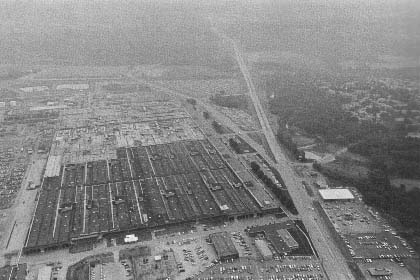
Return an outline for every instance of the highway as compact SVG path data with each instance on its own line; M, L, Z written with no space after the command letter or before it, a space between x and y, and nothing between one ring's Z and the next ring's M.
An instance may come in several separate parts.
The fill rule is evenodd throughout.
M345 259L337 245L333 242L328 230L322 219L316 212L312 210L312 200L308 195L295 175L292 169L289 165L286 157L278 144L275 136L260 101L250 73L244 58L236 42L213 27L213 31L221 38L231 43L235 53L236 60L239 66L248 88L248 93L254 105L260 125L275 158L277 162L276 167L279 170L293 200L302 220L305 225L318 252L326 270L331 279L354 279Z
M317 251L331 280L352 280L354 278L339 248L333 242L327 227L318 213L312 210L312 200L305 191L292 169L289 165L289 161L283 153L276 139L259 100L249 72L243 59L234 41L225 37L223 38L230 40L235 49L236 57L249 89L249 93L255 107L262 130L275 157L277 164L270 160L266 153L255 145L255 141L245 134L241 134L244 140L251 144L271 164L279 170L293 200L302 220ZM236 133L240 133L241 129L227 117L225 116L214 107L198 99L197 104L207 110L215 119ZM192 97L189 95L167 87L167 86L135 77L136 76L129 72L128 77L142 83L147 84L150 88L170 94L184 99Z
M299 217L303 222L308 231L315 248L320 256L327 273L331 280L350 280L355 279L347 265L345 260L341 253L340 249L333 243L333 239L330 235L327 227L317 212L311 210L312 206L312 201L295 176L293 171L287 163L290 163L281 150L277 143L270 126L264 126L271 131L272 138L271 142L265 133L267 140L276 158L277 164L272 161L262 147L260 147L248 136L242 133L241 137L255 148L269 163L277 168L281 174L284 181L287 186L294 203L300 214ZM240 128L227 117L225 116L214 107L197 99L197 104L207 110L218 121L236 133L241 132ZM182 98L190 98L189 95L156 83L154 83L136 78L130 74L130 78L135 79L139 82L147 84L153 89L167 93Z

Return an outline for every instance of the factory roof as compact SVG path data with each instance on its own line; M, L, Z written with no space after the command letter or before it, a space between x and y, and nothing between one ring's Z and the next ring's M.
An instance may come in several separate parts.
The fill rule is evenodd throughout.
M347 200L354 199L354 197L352 193L351 193L349 189L341 188L339 189L323 189L319 190L320 196L321 194L322 199L327 200Z
M229 257L234 255L238 255L238 252L231 239L229 233L225 232L217 232L219 233L214 233L210 235L210 237L212 241L215 248L215 250L219 258L224 258Z
M277 230L278 235L280 236L290 249L291 248L298 248L299 246L299 245L295 239L292 236L286 229L281 229Z
M264 240L258 239L256 240L255 241L255 245L261 254L264 258L271 257L272 257L273 254L268 246L267 242Z
M56 156L52 155L50 155L48 159L44 176L47 177L55 177L60 175L60 173L62 157L61 155Z
M377 276L375 277L382 276L387 276L392 275L392 271L388 269L382 268L369 268L367 269L371 275L372 276Z

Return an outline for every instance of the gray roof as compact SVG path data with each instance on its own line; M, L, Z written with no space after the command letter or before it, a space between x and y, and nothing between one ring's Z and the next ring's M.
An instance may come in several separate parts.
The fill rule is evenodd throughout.
M229 233L225 232L217 232L219 233L214 233L210 235L211 240L213 243L216 252L219 258L228 257L234 255L238 255L238 252L232 241Z

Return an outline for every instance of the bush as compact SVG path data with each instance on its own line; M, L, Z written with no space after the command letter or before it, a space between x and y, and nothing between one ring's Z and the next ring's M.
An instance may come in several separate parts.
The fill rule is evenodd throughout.
M250 163L251 169L255 172L259 170L260 170L260 166L254 161Z
M197 102L196 100L192 98L189 98L185 100L190 104L194 106L196 106Z

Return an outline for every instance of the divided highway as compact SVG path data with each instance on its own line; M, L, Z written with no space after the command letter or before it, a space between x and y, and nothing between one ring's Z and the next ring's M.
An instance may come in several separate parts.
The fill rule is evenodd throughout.
M308 195L291 168L288 164L288 160L279 146L257 95L256 90L245 62L235 42L231 39L213 29L221 37L231 43L235 51L235 56L248 87L249 93L256 110L259 121L270 148L277 162L275 166L280 172L298 211L300 217L308 231L315 248L319 254L330 280L351 280L355 279L350 270L340 250L333 241L328 229L323 220L316 212L312 210L312 200ZM213 107L201 100L197 100L197 104L209 111L213 116L235 132L239 133L241 129L228 118L219 112ZM168 88L167 86L154 83L137 78L133 73L128 73L128 77L132 79L146 84L152 88L176 96L183 98L189 98L190 96L176 90ZM246 141L249 141L247 135L242 135Z
M234 50L236 59L247 85L250 97L253 103L263 132L272 151L277 162L276 167L279 170L300 215L299 215L305 225L314 244L323 262L325 268L331 279L344 280L354 279L345 259L340 250L334 242L322 218L318 217L318 213L312 210L312 200L308 195L296 177L292 169L288 164L288 160L281 149L274 134L260 101L245 61L238 46L234 40L219 32L213 28L213 31L218 34L221 38L230 42Z

